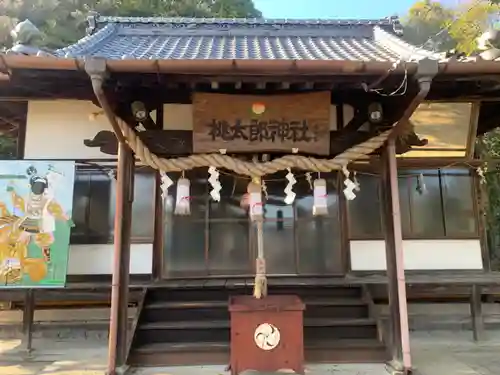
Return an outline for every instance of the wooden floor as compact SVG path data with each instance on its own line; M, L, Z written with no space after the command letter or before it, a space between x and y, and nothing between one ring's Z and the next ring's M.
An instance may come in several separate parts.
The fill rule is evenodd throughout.
M406 285L467 285L500 286L500 272L466 271L435 271L431 272L406 272ZM353 273L342 276L309 277L295 276L268 276L268 284L271 286L303 286L307 285L314 286L372 285L383 284L387 284L388 279L384 273L356 274ZM241 278L236 277L226 278L222 277L182 279L176 279L153 281L145 279L141 280L136 280L132 277L130 287L134 288L149 287L192 288L207 287L222 287L229 288L246 286L253 287L254 281L253 277ZM68 282L67 288L88 288L94 286L102 286L107 283L110 285L110 279L108 282L104 281L98 282L82 281Z
M431 271L427 272L406 272L406 284L444 284L467 285L473 284L480 285L500 285L500 272L468 271ZM383 284L387 284L387 277L383 272L378 273L351 273L344 276L319 276L315 277L295 276L268 276L268 285L298 285L315 285L322 286ZM154 287L156 286L178 288L201 287L214 287L253 286L254 277L216 277L173 279L168 279L157 281L152 281L148 275L130 276L130 288ZM81 289L111 287L111 275L90 275L88 276L69 276L65 288L59 289ZM11 288L4 286L1 290L20 290L19 286ZM46 288L54 291L59 288Z

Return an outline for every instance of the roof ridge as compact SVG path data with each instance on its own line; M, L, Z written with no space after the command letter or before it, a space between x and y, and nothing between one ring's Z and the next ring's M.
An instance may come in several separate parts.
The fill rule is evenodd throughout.
M130 17L108 16L102 16L95 12L90 12L88 17L89 27L95 27L99 24L106 23L167 23L180 24L184 23L205 24L215 24L220 23L244 25L271 25L275 24L298 25L312 25L316 24L325 25L388 25L400 25L400 21L398 16L393 16L375 19L344 19L340 18L336 19L293 19L285 18L281 19L277 18L269 19L271 18L216 18L170 17Z

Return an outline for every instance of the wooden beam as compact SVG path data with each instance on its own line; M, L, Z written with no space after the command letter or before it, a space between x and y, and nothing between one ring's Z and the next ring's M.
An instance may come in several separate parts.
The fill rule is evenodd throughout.
M360 75L339 75L325 74L301 76L293 73L285 75L274 74L248 75L237 74L231 75L166 74L120 73L114 72L110 78L113 87L118 81L125 90L136 91L141 88L160 92L162 97L182 96L171 91L184 91L184 87L210 87L210 81L217 81L222 84L240 82L244 85L255 87L255 82L289 82L296 88L304 86L296 84L306 80L322 87L326 83L333 83L335 87L334 95L364 97L377 95L360 89ZM24 100L41 98L50 99L73 99L92 100L94 94L86 77L79 71L18 70L17 70L11 76L9 81L3 81L0 90L0 97ZM479 100L485 99L498 100L499 90L490 90L498 84L493 78L482 76L474 77L467 82L457 80L458 76L447 75L434 80L435 84L428 96L427 100L444 99L454 100L458 98L462 99ZM399 85L402 79L401 75L392 74L383 81L382 86L390 90ZM362 79L366 82L376 83L381 75L363 75ZM288 86L284 87L280 84L275 87L280 90L289 90ZM173 89L164 90L167 85ZM485 86L490 91L485 91Z
M487 219L489 203L489 198L486 183L481 183L481 178L475 172L472 176L473 182L473 195L475 204L474 215L476 219L479 233L483 267L484 271L491 271L491 256L488 235Z
M392 359L390 364L392 368L405 374L411 371L411 360L409 342L409 332L405 277L403 259L403 245L397 170L395 143L394 139L390 138L382 154L383 163L381 183L382 183L383 221L386 250L386 256L391 332L390 346Z
M161 183L161 178L160 174L157 170L155 173L155 194L154 201L155 206L154 211L155 217L154 221L153 244L152 275L153 280L158 280L162 279L163 269L164 236L164 201L162 196ZM159 129L163 129L164 125L164 105L159 105L157 109L157 119L156 123Z
M161 178L159 172L155 172L156 176L155 183L155 207L154 230L153 248L152 271L152 276L154 280L158 280L162 278L163 268L164 234L164 208L161 187Z
M346 198L344 194L341 192L338 196L339 214L340 225L341 229L340 236L341 250L342 274L347 275L351 270L350 248L349 229L349 224L348 203ZM343 180L340 173L337 174L336 188L340 191L339 187L343 186Z
M133 194L134 168L134 159L131 149L124 143L120 142L118 156L115 218L114 229L114 263L112 281L111 310L108 355L108 375L117 375L117 369L121 369L126 365L128 316L127 310L128 306L129 268L130 260L130 241Z
M482 341L484 338L484 325L482 309L482 287L476 284L472 286L471 290L470 307L472 324L473 336L474 341Z
M130 259L131 239L132 209L134 198L135 162L135 158L131 149L127 146L126 148L124 162L124 179L123 194L124 200L123 204L122 217L121 245L122 249L121 270L120 304L119 305L120 312L119 319L120 326L118 346L121 349L119 367L125 367L128 353L128 314L129 296L130 274Z
M23 310L23 323L22 327L23 331L22 346L28 353L32 351L32 341L33 327L35 304L35 291L32 289L27 289L25 292L25 296Z
M128 361L128 359L132 346L135 333L137 329L140 317L141 316L145 301L147 293L147 288L143 288L140 293L140 296L138 301L136 313L130 330L130 334L127 339L127 346L126 361Z

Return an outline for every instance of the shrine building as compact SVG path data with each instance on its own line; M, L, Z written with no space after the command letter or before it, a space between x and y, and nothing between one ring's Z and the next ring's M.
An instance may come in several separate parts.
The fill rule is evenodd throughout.
M397 17L374 20L318 20L139 18L103 17L95 14L88 17L87 35L76 43L56 51L36 47L37 31L28 20L16 25L14 47L0 54L0 127L18 126L12 158L0 161L0 183L13 179L10 167L21 177L1 195L0 258L4 299L25 309L25 344L30 348L33 312L48 304L82 309L97 303L111 307L109 374L127 365L138 366L229 364L233 374L245 369L274 370L290 341L304 348L286 362L297 372L303 372L303 362L388 362L394 369L409 373L412 367L407 304L414 300L459 297L471 301L473 336L479 340L483 332L481 301L497 283L486 233L483 165L475 140L498 125L500 118L498 75L500 62L489 59L488 51L473 57L446 56L406 43ZM55 174L63 176L46 205L54 218L51 242L43 242L46 224L33 231L25 225L45 220L29 210L38 198L36 185L50 190ZM271 305L289 312L286 319L268 311ZM258 341L259 334L277 335L272 341ZM388 305L388 316L381 316L379 305ZM289 331L281 325L284 320L297 329ZM246 354L237 347L249 342Z

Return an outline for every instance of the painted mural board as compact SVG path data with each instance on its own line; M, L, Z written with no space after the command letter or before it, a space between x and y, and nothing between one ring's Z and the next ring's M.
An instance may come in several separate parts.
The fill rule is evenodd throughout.
M41 288L65 286L68 262L70 234L73 223L71 219L73 198L75 167L74 162L20 161L6 161L0 161L0 287Z

